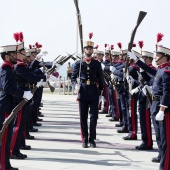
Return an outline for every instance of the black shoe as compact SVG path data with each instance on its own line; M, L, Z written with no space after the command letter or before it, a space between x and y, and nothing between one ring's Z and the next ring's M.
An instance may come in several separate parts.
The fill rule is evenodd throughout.
M152 157L152 162L156 163L160 163L160 158L158 157L154 157L153 159Z
M43 121L43 119L37 118L37 121Z
M44 117L44 115L40 112L39 111L38 117Z
M112 115L111 114L107 114L106 117L112 117Z
M17 153L12 155L11 154L10 159L23 159L27 158L27 155L21 154L22 153Z
M82 148L88 148L88 144L89 143L85 142L82 144Z
M117 133L129 133L129 131L125 128L123 129L117 130Z
M128 135L128 136L122 138L125 140L137 140L137 136L132 137Z
M20 170L18 168L10 167L10 169L8 170Z
M43 124L39 123L37 123L37 122L32 125L34 126L41 126Z
M153 147L152 146L148 147L144 144L141 144L141 145L134 147L138 150L153 150Z
M30 132L38 132L38 129L37 129L33 127L27 130Z
M23 145L25 146L21 146L20 149L25 150L30 150L31 148L31 146L29 145Z
M43 107L43 103L40 103L40 107Z
M124 125L120 124L115 124L115 127L122 127Z
M28 135L24 138L27 139L31 140L35 139L35 137L31 135Z
M91 149L92 148L96 148L96 144L95 141L91 141L90 144Z
M110 121L119 121L119 120L115 118L111 118L111 119L108 120Z

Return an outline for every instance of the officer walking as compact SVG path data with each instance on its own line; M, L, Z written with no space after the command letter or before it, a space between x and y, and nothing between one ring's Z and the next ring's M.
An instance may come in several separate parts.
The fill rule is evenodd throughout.
M90 41L84 42L84 56L83 61L80 61L76 62L73 71L71 79L72 83L76 83L77 82L77 78L80 74L80 88L78 92L79 109L80 115L80 123L81 129L82 145L83 149L88 147L88 142L90 143L90 147L96 147L95 138L96 140L96 130L98 115L98 110L99 94L99 90L103 90L103 81L101 65L97 60L93 60L92 58L93 50L94 43L93 42L89 40ZM89 107L90 109L90 128L89 137L88 134L88 119Z

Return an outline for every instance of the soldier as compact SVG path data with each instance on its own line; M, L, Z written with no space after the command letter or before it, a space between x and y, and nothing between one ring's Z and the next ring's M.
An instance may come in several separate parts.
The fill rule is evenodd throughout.
M108 96L109 106L108 115L107 113L106 117L112 117L115 121L116 119L116 101L114 101L114 90L113 86L111 82L107 82L108 92ZM110 61L111 56L110 55L112 54L110 54L108 49L105 49L105 60L102 64L102 70L107 73L108 76L110 76L110 63L113 61ZM105 47L107 47L106 45L108 44L105 44Z
M151 162L160 162L160 166L159 169L162 170L169 170L170 168L170 155L169 157L170 152L169 147L170 149L170 137L169 133L170 123L170 118L169 114L170 110L169 106L170 102L169 100L170 96L170 78L169 74L170 66L169 59L170 61L170 49L167 48L159 45L156 52L155 61L158 66L158 69L156 70L148 66L144 63L137 59L137 57L133 54L135 53L128 52L129 57L135 60L137 65L144 70L155 77L153 82L152 89L148 86L146 85L143 90L144 90L146 94L146 87L149 92L151 92L153 96L153 100L150 111L152 115L152 121L154 126L158 148L159 153L158 157L153 158ZM164 118L165 115L165 120Z
M150 105L150 101L146 98L146 94L144 94L142 90L141 91L142 85L141 85L137 87L135 87L137 88L132 90L136 93L139 92L138 99L139 97L139 104L138 109L140 118L141 136L142 141L141 145L137 146L136 147L137 150L152 150L153 148L152 132L151 125ZM139 80L142 84L146 85L146 84L150 86L152 85L153 77L151 74L147 73L142 69L140 69L139 78ZM152 63L154 55L153 53L146 51L142 51L142 58L143 58L145 63L152 68L156 69L152 66Z
M19 88L17 88L16 75L14 68L14 64L18 63L17 62L17 56L16 49L17 51L16 45L11 45L7 46L4 46L0 47L0 51L1 57L4 62L2 65L1 70L0 77L2 85L2 91L0 95L0 111L1 109L0 118L0 128L2 128L4 120L8 117L12 110L16 105L16 97L23 98L27 98L25 99L29 100L31 99L33 95L30 91L25 91ZM18 170L18 168L13 168L11 165L9 160L10 156L10 145L12 136L13 126L14 121L13 119L6 129L2 141L0 157L0 165L1 169L8 170Z
M84 43L84 56L83 61L80 61L76 62L74 68L73 73L71 79L72 83L76 83L76 79L80 74L80 88L78 92L78 98L79 104L81 131L82 141L82 145L83 149L88 147L88 142L90 143L90 147L96 147L95 138L96 140L96 130L98 115L98 108L99 94L99 90L103 90L103 79L102 74L101 65L98 61L94 60L92 60L93 47L94 43L90 41L88 41ZM87 122L88 116L88 111L90 107L90 130L89 135L91 136L88 136L88 126ZM97 86L98 83L98 88Z
M23 147L28 150L28 149L32 148L30 146L25 144L24 131L25 131L29 113L28 112L30 104L29 101L27 104L23 106L23 107L19 112L15 123L16 125L14 129L13 137L12 138L10 151L11 153L11 159L25 159L26 157L26 156L20 153L20 149L22 142L24 143ZM30 86L29 82L39 82L41 79L46 80L46 76L45 75L41 76L34 74L31 72L29 67L24 63L24 59L26 58L25 54L25 50L24 43L22 43L18 45L17 58L18 59L15 70L16 70L17 80L18 87L26 91L30 90ZM36 60L38 60L41 58L38 56L37 55ZM22 101L19 98L17 102L19 103ZM39 63L38 61L37 64Z

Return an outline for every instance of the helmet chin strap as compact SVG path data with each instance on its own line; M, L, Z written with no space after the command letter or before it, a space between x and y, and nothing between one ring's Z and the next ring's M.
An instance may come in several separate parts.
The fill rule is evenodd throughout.
M163 56L161 57L154 62L157 62L163 58L164 57L166 56Z

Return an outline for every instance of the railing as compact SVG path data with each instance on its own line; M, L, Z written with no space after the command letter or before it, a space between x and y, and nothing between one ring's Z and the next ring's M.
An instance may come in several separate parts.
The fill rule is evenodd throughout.
M65 80L67 79L64 77L63 80L61 80L59 79L56 85L56 82L50 82L51 85L55 87L55 91L54 92L55 94L64 95L75 95L77 94L77 90L76 90L74 85L72 84L70 79ZM48 91L49 93L49 89L46 89L49 87L45 88L44 87L44 91Z

